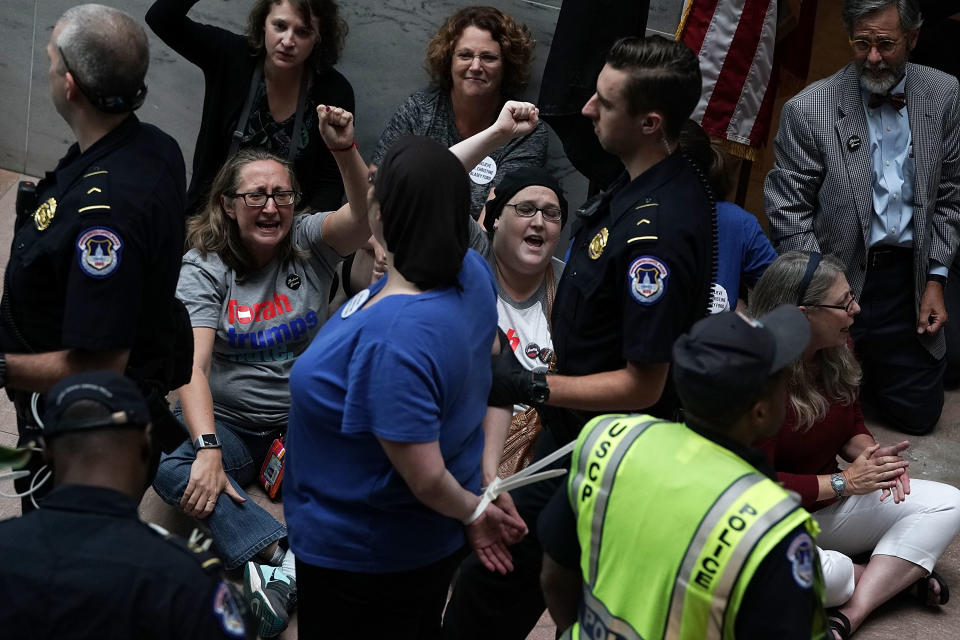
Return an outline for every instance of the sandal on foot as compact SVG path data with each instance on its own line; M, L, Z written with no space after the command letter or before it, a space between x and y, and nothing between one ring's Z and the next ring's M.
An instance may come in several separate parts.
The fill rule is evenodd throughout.
M918 580L909 588L908 592L922 604L926 606L936 606L946 604L949 600L949 587L943 577L934 570L927 576ZM929 581L933 578L940 586L939 600L934 604L930 604L929 599L931 592Z
M848 640L852 634L850 622L848 618L837 610L827 613L828 623L828 630L835 633L842 640Z

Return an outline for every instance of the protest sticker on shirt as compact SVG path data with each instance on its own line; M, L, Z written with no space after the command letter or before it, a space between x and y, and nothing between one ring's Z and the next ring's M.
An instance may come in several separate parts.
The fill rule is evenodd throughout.
M493 180L497 172L497 164L491 157L487 156L468 174L474 183L481 185L487 185Z
M710 314L715 314L730 310L731 308L729 297L725 288L720 283L714 283L711 288Z

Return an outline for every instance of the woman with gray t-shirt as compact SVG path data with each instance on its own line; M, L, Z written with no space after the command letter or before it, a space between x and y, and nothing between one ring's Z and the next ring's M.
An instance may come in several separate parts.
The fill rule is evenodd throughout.
M260 619L259 635L272 638L286 626L296 586L292 554L285 554L277 542L286 536L286 527L247 497L242 488L254 482L275 440L285 435L290 398L288 380L294 360L305 350L325 318L327 295L339 258L358 249L370 235L366 212L366 166L354 143L353 118L351 113L321 105L318 109L321 135L337 160L350 204L336 211L306 215L293 213L300 193L290 164L261 149L243 149L229 159L216 176L206 208L190 221L177 292L190 313L194 336L194 364L191 382L179 389L180 409L191 439L161 461L154 487L164 501L180 507L186 515L204 519L229 570L246 564L245 591ZM262 566L251 559L277 566Z

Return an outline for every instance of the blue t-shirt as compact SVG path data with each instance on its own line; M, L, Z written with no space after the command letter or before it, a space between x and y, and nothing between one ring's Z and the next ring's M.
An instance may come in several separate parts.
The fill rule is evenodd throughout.
M425 566L456 552L465 542L462 524L428 508L418 501L387 457L377 438L400 442L438 442L447 469L465 489L479 493L481 481L482 427L491 380L490 353L497 324L496 287L492 272L481 256L469 249L458 277L464 290L447 287L413 295L390 295L365 308L359 308L385 285L386 277L354 297L331 317L293 367L290 378L291 394L284 489L284 508L291 546L298 558L314 566L368 573L403 571Z
M754 286L769 265L777 258L777 254L755 217L734 203L722 201L717 203L718 235L718 264L717 283L724 288L728 296L730 309L735 309L742 279L748 287Z

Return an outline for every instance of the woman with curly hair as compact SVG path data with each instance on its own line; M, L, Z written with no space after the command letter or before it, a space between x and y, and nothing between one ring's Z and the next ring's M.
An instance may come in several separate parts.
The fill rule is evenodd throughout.
M824 599L828 611L833 638L848 638L875 608L905 589L926 605L946 604L949 594L946 582L932 569L960 527L960 491L946 484L910 478L902 453L909 445L908 441L881 447L866 428L859 402L860 367L851 348L849 330L860 307L852 294L841 264L831 256L793 251L780 256L762 276L752 294L749 309L756 318L785 303L798 304L811 324L811 341L804 355L791 366L787 419L775 439L761 443L784 486L800 495L804 507L811 511L822 530L818 538L826 591ZM870 553L867 563L855 564L850 557ZM837 455L850 463L842 472L837 464Z
M429 42L425 67L432 81L429 86L414 93L395 112L381 136L373 157L373 163L378 165L394 142L405 134L426 136L450 147L482 131L493 124L506 100L515 100L528 83L535 42L529 29L498 9L484 6L470 6L459 10L449 17ZM548 135L545 126L541 125L527 136L509 142L491 152L470 174L471 215L477 219L490 190L498 184L503 175L524 167L542 167L546 161Z
M194 154L192 179L188 192L187 215L196 214L204 205L213 179L227 158L241 148L260 146L293 164L298 181L303 187L302 204L314 211L330 211L340 207L344 193L336 162L319 135L315 110L320 104L356 111L352 85L333 67L341 54L347 30L335 0L255 0L248 16L245 36L215 26L196 22L186 16L198 0L156 0L146 15L146 23L166 44L204 71L205 89L201 123Z

